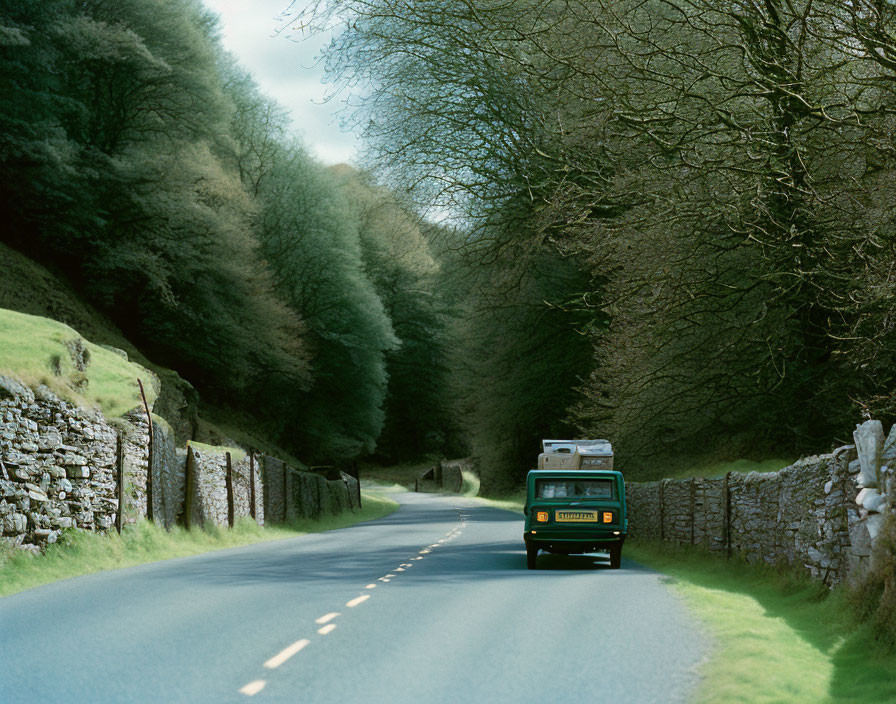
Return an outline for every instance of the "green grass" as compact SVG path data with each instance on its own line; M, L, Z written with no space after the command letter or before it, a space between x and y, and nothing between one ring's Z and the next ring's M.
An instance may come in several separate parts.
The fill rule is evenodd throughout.
M415 478L435 466L437 459L432 459L405 463L386 467L374 465L363 465L360 469L360 475L362 479L369 480L388 485L397 484L413 491Z
M62 540L50 546L45 555L36 556L0 547L0 597L51 582L106 570L118 569L161 560L198 554L220 549L266 541L297 537L305 534L343 528L359 522L381 518L397 510L398 504L387 497L373 493L363 492L361 511L328 516L320 520L300 519L285 525L259 526L250 519L242 519L231 529L213 526L189 531L179 528L168 531L144 521L128 526L120 536L116 533L100 534L87 531L66 531Z
M111 351L81 339L89 355L89 362L83 372L76 370L65 342L82 338L75 330L61 323L46 318L0 309L0 373L11 376L32 387L44 384L61 397L75 404L99 408L107 417L115 418L142 404L137 379L143 380L148 402L151 406L158 392L156 376L143 367L127 360Z
M231 454L231 461L235 463L240 461L246 457L245 451L235 447L219 446L211 445L191 440L186 443L197 451L204 454L219 455L223 455L228 452Z
M794 459L773 458L759 461L744 459L730 461L714 462L693 467L686 467L665 475L665 478L682 479L695 477L702 478L715 478L722 477L729 472L741 473L745 474L752 472L765 473L776 472L793 463Z
M460 493L462 496L469 497L477 497L480 490L480 479L474 472L466 470L461 470L462 478L462 485Z
M489 506L522 514L526 499L526 491L524 487L518 491L498 496L485 497L479 496L476 497L477 501L483 505Z
M829 593L825 587L787 569L777 570L767 566L749 565L738 560L726 560L695 549L659 544L627 543L624 555L669 575L670 588L679 595L706 630L712 641L709 660L701 666L702 679L695 701L707 704L767 703L846 704L879 704L896 702L896 656L881 653L881 649L871 638L867 627L853 625L854 613L844 589Z

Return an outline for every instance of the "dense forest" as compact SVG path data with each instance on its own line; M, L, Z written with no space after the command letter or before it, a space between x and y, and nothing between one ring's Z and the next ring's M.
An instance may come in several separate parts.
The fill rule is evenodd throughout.
M896 343L893 312L896 181L896 5L882 1L624 0L328 0L311 6L295 1L288 23L342 28L326 53L335 91L374 86L356 97L350 119L365 127L368 160L391 186L408 187L416 203L450 209L464 225L461 250L472 294L463 300L465 341L459 366L466 427L487 478L498 485L531 464L538 435L565 431L611 438L628 476L662 476L666 462L822 450L849 438L853 422L868 414L892 422L896 408Z
M311 463L340 462L375 452L386 461L459 450L441 393L448 314L434 292L439 271L418 215L368 175L350 168L324 168L288 129L288 117L220 46L216 19L200 3L186 0L0 2L0 205L4 214L3 241L67 277L79 294L103 312L153 361L172 368L197 387L205 402L240 412L254 428Z
M896 8L887 2L707 0L331 0L316 4L284 1L284 26L336 30L325 56L334 91L353 95L347 120L365 127L364 170L319 165L289 128L288 116L221 47L216 18L195 0L0 0L0 205L5 215L2 241L57 271L155 361L176 370L213 403L249 414L256 426L309 462L340 462L360 456L390 463L428 455L472 453L488 490L517 484L535 459L542 436L599 436L613 440L620 466L634 478L661 475L669 462L817 451L845 438L863 414L896 421L896 321L891 313L896 273ZM447 212L440 225L420 216Z

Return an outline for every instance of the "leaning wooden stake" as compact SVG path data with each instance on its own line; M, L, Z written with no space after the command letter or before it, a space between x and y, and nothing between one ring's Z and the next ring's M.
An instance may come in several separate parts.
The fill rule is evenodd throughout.
M731 522L731 500L730 491L731 471L725 474L724 483L724 513L723 536L723 543L725 547L726 556L731 558L730 520Z
M146 516L149 521L153 522L153 480L152 476L153 466L153 457L154 437L153 422L150 410L147 401L142 380L138 379L137 379L147 419L149 436L148 443L148 458L146 488L147 507Z
M225 455L226 459L226 474L225 478L228 504L228 524L230 528L234 527L235 518L234 503L233 481L232 474L232 464L231 453L227 452Z
M195 474L195 459L192 448L188 444L185 474L184 519L184 525L187 530L190 530L193 505Z
M665 540L665 529L664 524L665 520L664 491L666 480L660 480L659 489L659 504L660 526L660 539L661 541Z
M118 432L116 446L117 486L118 509L116 516L116 528L119 534L122 532L125 499L124 482L124 476L123 445L121 435Z
M282 488L283 510L283 515L282 519L284 523L288 520L288 515L287 505L288 499L288 488L287 465L281 461L282 477Z
M694 546L695 540L696 507L696 478L691 478L690 493L690 544Z
M360 484L360 474L359 467L357 461L352 460L352 466L353 474L356 481L356 485L358 506L359 509L362 508L362 504Z
M255 468L255 464L254 451L252 451L249 456L250 460L250 515L253 520L256 520L256 491Z

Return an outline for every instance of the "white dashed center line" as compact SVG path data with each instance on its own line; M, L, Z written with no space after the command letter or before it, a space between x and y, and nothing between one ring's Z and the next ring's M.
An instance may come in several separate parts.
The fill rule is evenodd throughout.
M264 680L257 680L247 684L238 691L245 695L249 696L253 696L259 692L265 687L266 683Z
M264 667L270 669L274 669L278 667L288 660L304 648L311 642L307 639L301 639L288 647L264 663Z
M411 562L403 563L392 572L377 580L386 583L397 576L395 573L402 572L413 566L413 562L425 559L423 555L430 554L432 550L460 535L469 515L460 514L461 524L447 533L445 537L433 544L419 551L418 556L410 558ZM308 639L300 639L276 655L265 662L263 666L268 669L276 669L311 643ZM321 626L317 632L321 635L328 635L336 629L336 625L330 622L341 615L337 612L330 612L314 620ZM266 685L266 680L255 680L242 687L239 692L247 696L253 696L262 691ZM363 594L352 599L346 603L346 607L354 608L370 598L370 594ZM365 586L368 591L376 588L377 583L372 583Z

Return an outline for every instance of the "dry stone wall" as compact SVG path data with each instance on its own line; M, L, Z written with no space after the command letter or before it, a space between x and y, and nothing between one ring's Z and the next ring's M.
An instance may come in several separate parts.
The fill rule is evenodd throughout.
M459 459L441 459L435 465L419 475L415 482L415 491L426 491L432 488L432 482L437 488L458 493L462 491L464 482L463 471L474 472L474 462L472 458L463 458Z
M281 523L290 520L287 498L291 495L292 476L289 467L283 460L267 455L259 457L264 487L264 511L271 521Z
M229 521L229 502L226 479L227 473L227 451L223 449L199 449L193 445L195 476L191 524L210 522L217 525L227 525ZM251 516L252 492L252 474L255 473L255 519L260 524L264 524L264 507L262 482L257 472L257 463L252 455L238 455L231 451L231 470L234 513L234 520Z
M43 386L35 392L8 377L0 377L0 521L4 538L17 547L34 551L56 541L63 529L75 527L91 530L108 530L114 523L118 508L115 468L117 430L97 412L77 408L59 399ZM125 443L126 463L139 468L141 458L132 445Z
M164 420L153 416L152 464L150 468L149 425L144 409L136 409L112 422L97 411L75 407L42 386L33 391L12 378L0 376L0 538L12 546L37 553L58 540L63 530L74 528L103 532L114 528L119 511L119 445L124 489L122 520L126 525L148 515L148 479L151 472L153 520L167 528L185 520L187 449L178 446L176 434ZM358 508L358 482L345 473L333 480L296 470L274 457L231 452L234 519L251 515L252 475L255 480L255 520L263 524L267 515L275 522L302 516L317 519L324 515ZM193 446L194 475L191 523L227 525L226 448Z
M856 428L856 445L844 446L829 454L805 458L775 473L729 474L722 478L674 480L626 484L630 538L697 545L720 554L741 556L752 562L785 563L799 567L831 586L865 570L886 512L893 512L894 474L887 462L896 467L896 425L885 441L880 423L870 420Z
M276 458L266 456L261 459L264 474L265 492L265 511L279 521L287 522L300 518L318 520L328 515L334 515L347 510L356 510L360 508L359 487L358 480L344 472L334 469L329 472L330 479L318 473L299 470Z
M440 463L441 469L441 486L449 491L460 492L463 488L463 470L472 471L472 460L468 458L463 459L444 460Z

